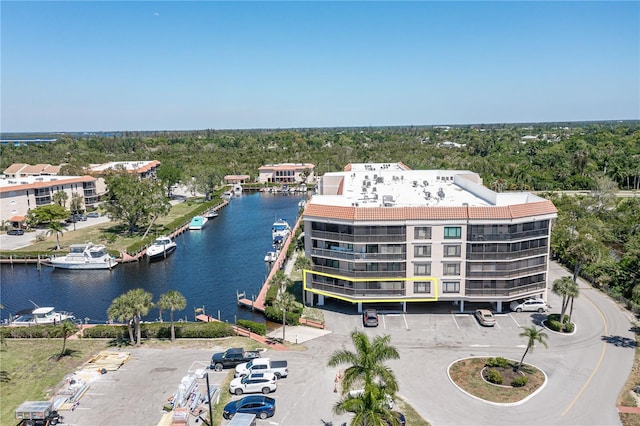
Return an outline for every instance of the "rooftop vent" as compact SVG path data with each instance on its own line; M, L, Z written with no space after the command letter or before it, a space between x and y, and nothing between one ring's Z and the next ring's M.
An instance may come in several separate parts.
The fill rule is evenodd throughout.
M383 195L382 199L384 207L391 207L394 205L395 201L392 195Z
M445 195L445 194L442 188L439 188L438 192L437 194L440 199L444 199Z

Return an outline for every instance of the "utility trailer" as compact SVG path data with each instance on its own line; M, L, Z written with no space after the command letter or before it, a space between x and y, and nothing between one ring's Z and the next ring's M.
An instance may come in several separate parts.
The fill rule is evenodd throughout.
M58 414L58 412L53 409L53 401L24 401L15 411L16 420L20 421L19 426L51 426L56 425L63 420L63 417Z

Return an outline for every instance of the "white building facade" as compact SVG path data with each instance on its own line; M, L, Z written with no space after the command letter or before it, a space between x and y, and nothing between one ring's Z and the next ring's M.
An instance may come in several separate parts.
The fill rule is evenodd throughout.
M307 303L322 305L327 297L358 304L358 311L367 303L399 303L404 311L408 303L446 301L457 303L463 311L465 301L494 303L498 311L502 311L503 304L516 299L535 296L546 298L549 261L551 222L557 215L557 210L550 201L528 193L497 193L483 186L479 175L470 171L448 170L411 170L402 163L349 164L343 172L329 173L318 179L317 192L307 203L304 211L305 255L313 261L313 268L305 273L304 286Z

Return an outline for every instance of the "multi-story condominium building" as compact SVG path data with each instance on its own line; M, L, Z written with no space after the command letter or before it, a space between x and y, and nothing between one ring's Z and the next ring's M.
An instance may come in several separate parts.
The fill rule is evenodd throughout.
M30 209L53 203L53 194L59 191L65 192L69 201L75 193L83 196L84 208L97 207L101 196L107 192L106 184L103 179L90 176L45 176L24 176L16 178L0 178L0 220L13 222L15 226L19 226L25 219Z
M155 178L157 170L161 163L155 159L150 161L134 161L112 162L101 164L93 164L88 167L86 171L89 174L96 176L102 176L118 170L125 170L131 174L137 174L141 179L150 178Z
M285 184L300 183L309 183L314 177L314 173L315 165L308 163L285 163L281 164L274 164L264 165L259 168L259 172L258 183L281 183Z
M464 310L464 302L493 302L500 313L505 302L527 297L546 297L547 287L551 223L558 211L550 201L526 192L497 193L484 186L478 174L459 170L411 170L402 163L385 164L349 164L343 172L328 173L318 179L317 192L307 203L303 214L305 250L306 256L312 260L314 266L303 275L306 303L323 305L327 297L356 303L360 312L364 303L398 302L405 312L408 302L446 301L459 304L460 310Z

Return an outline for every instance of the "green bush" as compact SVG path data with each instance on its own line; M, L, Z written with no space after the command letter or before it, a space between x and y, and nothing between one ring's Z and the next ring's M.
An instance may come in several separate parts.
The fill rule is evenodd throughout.
M58 325L36 325L38 326L16 327L0 327L0 334L5 338L62 338L62 328ZM76 325L74 329L70 334L74 334L79 329Z
M227 323L219 322L211 322L207 323L201 322L196 323L192 322L174 322L176 338L216 338L233 336L235 334L231 325ZM99 325L83 331L85 338L129 339L127 326L121 325ZM141 338L149 338L166 339L170 338L170 332L171 328L170 323L143 323L141 326Z
M504 380L502 375L498 370L494 369L489 369L486 373L486 379L490 382L496 384L502 384Z
M570 322L566 322L564 326L565 327L564 330L565 332L570 333L574 331L575 324Z
M254 333L264 336L266 333L266 324L259 323L252 321L241 319L237 321L237 325L244 328L249 330Z
M265 310L265 315L267 319L273 322L281 324L282 322L282 311L277 309L272 306L268 306ZM299 325L300 314L295 312L286 312L286 317L285 321L286 325Z
M521 376L512 380L511 385L511 386L516 387L521 387L525 386L528 382L528 377L526 376Z
M486 365L489 367L498 367L505 368L509 367L509 361L506 359L502 357L497 357L495 358L489 358L487 361Z
M560 332L562 328L562 324L558 321L549 319L546 323L547 327L552 330L558 332Z
M560 314L549 314L548 317L548 319L560 322ZM566 313L564 316L564 323L568 323L569 319L569 317Z
M128 339L128 333L127 326L117 325L98 325L84 330L83 335L86 338L97 338L120 339Z
M270 307L277 296L279 290L277 285L270 285L266 293L265 300L265 304Z

